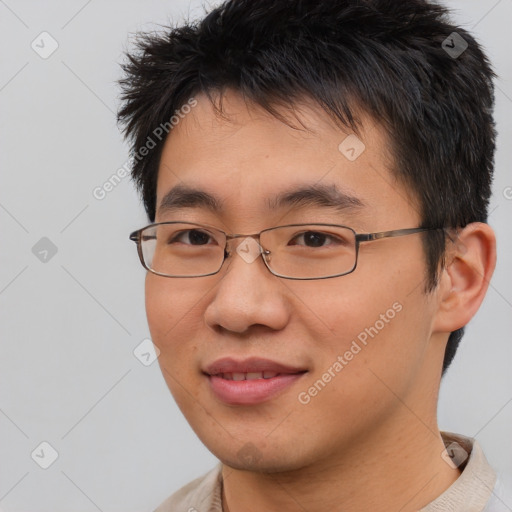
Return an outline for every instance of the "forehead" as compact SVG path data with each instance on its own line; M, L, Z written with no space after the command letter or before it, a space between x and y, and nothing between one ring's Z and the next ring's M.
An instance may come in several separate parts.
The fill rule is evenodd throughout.
M306 102L296 106L295 113L298 119L284 111L288 124L270 114L260 107L246 102L236 93L229 92L224 95L222 103L224 117L216 113L208 98L201 94L196 97L197 103L174 127L165 141L159 168L157 187L157 210L173 188L201 190L218 199L224 209L222 213L229 215L243 212L247 215L263 214L271 204L278 205L280 199L288 192L314 188L331 189L345 197L349 197L372 210L371 215L385 214L387 205L391 218L399 205L417 210L409 192L399 184L390 170L392 165L387 138L382 129L368 118L363 121L359 137L335 124L319 107Z

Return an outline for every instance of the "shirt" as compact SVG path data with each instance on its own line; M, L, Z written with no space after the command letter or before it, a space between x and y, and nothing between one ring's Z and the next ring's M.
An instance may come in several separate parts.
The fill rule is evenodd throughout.
M451 433L442 432L441 435L448 453L454 447L465 450L458 453L468 454L466 461L460 476L447 490L432 502L418 512L512 512L512 503L506 503L499 495L496 474L487 461L478 442L474 439ZM154 512L223 512L222 503L222 465L220 462L216 467L205 475L187 484L162 503Z

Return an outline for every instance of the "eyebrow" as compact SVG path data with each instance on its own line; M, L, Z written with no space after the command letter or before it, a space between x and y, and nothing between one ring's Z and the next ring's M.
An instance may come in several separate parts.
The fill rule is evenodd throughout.
M286 207L297 209L309 207L317 207L333 209L339 212L355 211L362 208L366 205L358 198L337 188L335 184L318 184L307 185L282 192L267 200L267 206L269 210L282 209ZM172 188L163 198L158 208L159 215L188 208L201 208L216 213L221 213L223 209L223 201L214 195L197 188L179 184Z
M179 184L172 188L163 198L158 208L158 214L166 213L186 208L203 208L214 212L218 212L222 211L222 202L213 195L199 189Z
M303 208L309 206L327 208L332 208L340 212L345 212L348 210L355 210L363 208L365 205L360 199L346 192L340 190L333 184L314 184L283 192L268 201L268 205L269 209L275 209L288 207Z

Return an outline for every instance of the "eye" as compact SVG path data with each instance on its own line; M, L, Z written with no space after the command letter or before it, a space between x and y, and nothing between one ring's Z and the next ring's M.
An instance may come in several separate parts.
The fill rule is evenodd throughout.
M289 245L304 245L308 247L314 248L321 247L328 245L333 245L341 243L346 245L347 241L337 236L331 235L327 233L318 231L308 231L299 234L293 237Z
M207 232L196 229L189 229L180 231L169 236L168 244L172 244L177 242L186 244L187 245L198 245L196 246L206 245L210 239L213 240L215 239Z

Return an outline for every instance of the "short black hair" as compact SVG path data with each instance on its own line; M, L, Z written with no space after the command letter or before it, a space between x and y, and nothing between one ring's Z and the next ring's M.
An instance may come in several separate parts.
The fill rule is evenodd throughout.
M486 56L473 36L451 22L447 8L428 0L228 0L206 14L202 20L166 28L160 33L138 33L134 50L123 65L124 76L120 81L122 92L118 119L131 143L133 161L132 176L140 192L150 221L155 220L157 172L165 137L154 137L156 127L170 127L169 119L196 94L205 93L217 111L222 113L222 103L214 102L228 90L235 90L247 101L259 105L280 119L283 107L290 110L304 98L311 99L341 126L357 132L362 123L357 112L367 113L387 131L394 164L393 173L414 195L418 203L423 227L461 228L472 222L486 222L493 174L495 144L493 71ZM425 233L424 240L427 268L425 292L434 290L444 261L446 239L443 230ZM463 328L450 334L443 363L443 374L451 363L463 333ZM142 157L139 152L151 138L155 147Z

